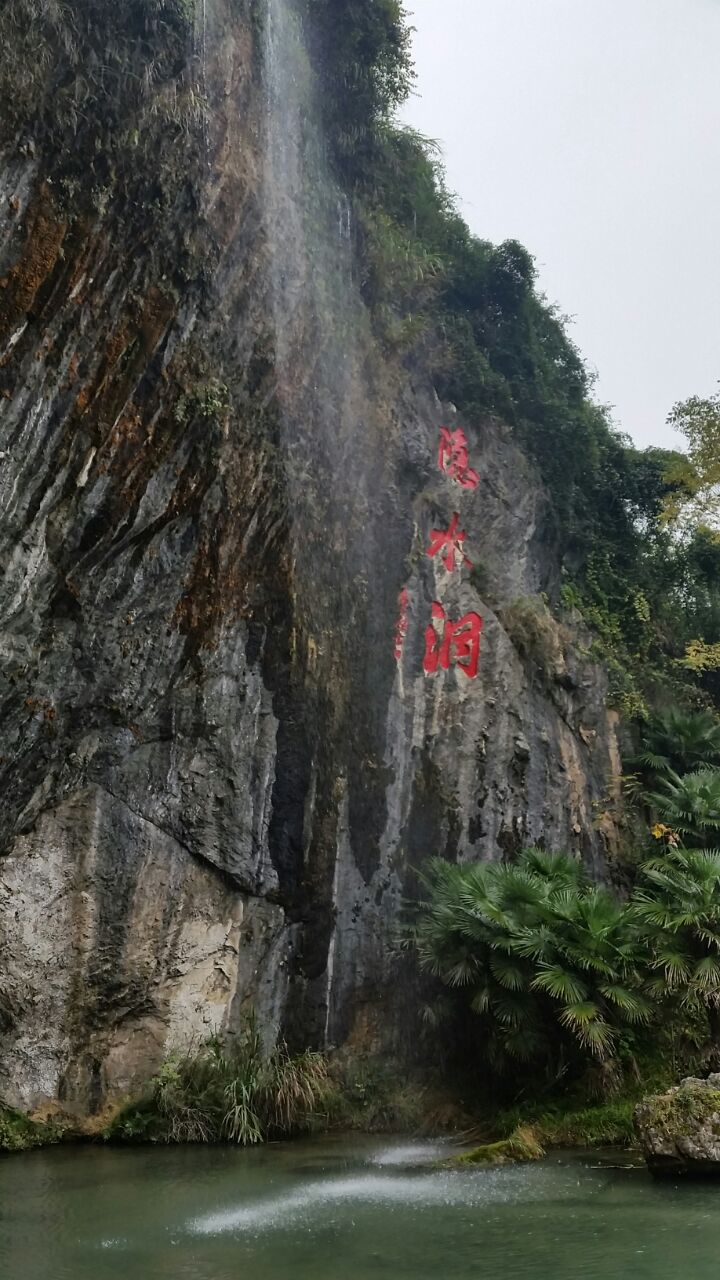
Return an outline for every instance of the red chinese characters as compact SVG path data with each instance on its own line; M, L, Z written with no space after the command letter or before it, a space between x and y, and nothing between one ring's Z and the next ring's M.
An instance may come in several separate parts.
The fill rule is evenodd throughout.
M400 593L398 601L399 611L395 634L395 645L394 654L396 661L400 661L402 657L405 640L408 629L408 616L409 594L406 586Z
M455 666L469 679L475 679L478 675L483 618L473 610L455 621L449 618L442 604L436 601L432 605L432 619L425 632L425 651L422 669L430 676ZM442 473L465 489L475 490L479 483L479 474L470 466L468 442L464 431L441 427L438 451L438 466ZM448 529L431 529L427 555L432 559L438 557L448 574L467 566L472 568L472 562L465 553L466 531L459 528L460 514L454 511ZM408 591L405 587L399 596L399 610L394 639L394 652L397 662L401 660L408 631Z
M479 614L472 612L466 614L457 622L451 622L441 604L434 602L432 606L432 622L425 631L425 642L424 671L429 675L435 674L439 668L448 671L453 663L470 679L474 679L478 674L481 635L484 623Z
M463 488L476 489L479 482L479 474L469 466L469 459L468 442L464 432L460 429L452 431L445 427L441 427L438 455L438 465L440 469Z
M459 517L458 513L454 513L450 526L447 531L443 531L432 529L430 537L430 543L427 553L431 559L440 554L443 563L448 572L452 572L459 566L472 567L472 561L464 554L465 531L458 529Z

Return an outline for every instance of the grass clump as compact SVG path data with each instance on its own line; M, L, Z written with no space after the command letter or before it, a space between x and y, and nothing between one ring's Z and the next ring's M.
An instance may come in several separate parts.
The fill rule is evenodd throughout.
M570 1147L588 1148L610 1146L628 1147L634 1143L633 1113L637 1104L636 1099L626 1097L611 1102L565 1110L558 1106L516 1108L497 1115L493 1122L494 1139L477 1146L453 1160L454 1165L498 1165L538 1160L551 1148Z
M630 1146L634 1139L633 1114L643 1087L637 1084L618 1097L592 1103L581 1097L516 1106L498 1113L493 1119L493 1131L501 1139L520 1130L530 1129L544 1148L573 1147Z
M327 1061L319 1054L309 1051L293 1056L282 1043L267 1055L256 1026L252 1019L235 1045L229 1048L213 1037L197 1051L168 1058L152 1081L146 1097L125 1107L114 1119L104 1134L108 1139L176 1143L234 1142L248 1147L272 1138L284 1138L308 1129L325 1105L328 1092Z
M538 1128L547 1146L578 1146L583 1147L631 1145L634 1137L633 1120L635 1101L629 1097L610 1102L581 1108L557 1115L548 1113L540 1119Z
M545 1151L537 1130L531 1125L518 1125L506 1139L478 1146L458 1157L454 1164L493 1165L533 1161L543 1158Z
M333 1064L330 1088L327 1098L328 1106L327 1123L332 1129L370 1133L411 1133L428 1127L428 1120L432 1107L425 1088L415 1082L398 1078L397 1070L374 1057L340 1058Z
M564 651L568 640L568 634L555 620L545 600L540 596L521 597L500 609L498 615L507 634L520 655L548 678L562 679L565 669Z
M0 1107L0 1152L18 1152L59 1142L65 1136L66 1126L59 1122L46 1122L36 1121L23 1113L10 1108Z

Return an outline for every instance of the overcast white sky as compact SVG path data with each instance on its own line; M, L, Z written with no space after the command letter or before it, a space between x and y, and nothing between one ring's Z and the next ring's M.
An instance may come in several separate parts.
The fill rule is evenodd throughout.
M450 183L474 232L493 241L516 237L536 256L543 291L574 321L571 332L591 368L598 372L597 397L612 406L616 423L641 445L677 442L664 421L675 400L714 391L720 375L720 0L405 0L415 34L416 93L404 115L409 123L442 144Z

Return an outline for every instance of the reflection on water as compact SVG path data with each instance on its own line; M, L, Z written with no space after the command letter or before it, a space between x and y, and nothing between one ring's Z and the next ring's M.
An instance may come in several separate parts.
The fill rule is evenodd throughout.
M448 1154L444 1144L337 1139L275 1146L247 1152L225 1148L140 1149L68 1148L0 1159L0 1276L13 1280L227 1280L441 1280L617 1280L715 1280L720 1249L720 1218L714 1186L653 1184L643 1170L606 1167L596 1158L556 1158L534 1165L488 1170L437 1170L431 1162Z

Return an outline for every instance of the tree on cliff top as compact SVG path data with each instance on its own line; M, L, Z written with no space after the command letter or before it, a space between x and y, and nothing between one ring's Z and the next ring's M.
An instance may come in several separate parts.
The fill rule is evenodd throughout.
M687 455L680 455L668 471L668 479L675 485L665 504L665 515L668 520L694 526L707 524L711 529L720 530L720 391L713 396L705 398L695 396L674 406L668 420L669 424L682 433L688 441Z

